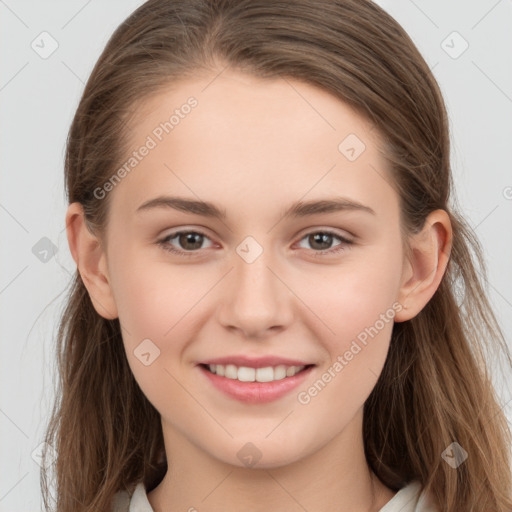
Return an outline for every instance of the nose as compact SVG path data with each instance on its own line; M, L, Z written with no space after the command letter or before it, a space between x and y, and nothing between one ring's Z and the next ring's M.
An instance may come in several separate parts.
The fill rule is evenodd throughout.
M221 297L218 313L219 322L228 330L237 331L246 338L263 338L276 331L284 329L291 323L293 315L293 300L294 296L286 282L274 260L270 256L270 251L263 251L254 261L250 262L237 254L233 257L234 267L227 276L221 292Z

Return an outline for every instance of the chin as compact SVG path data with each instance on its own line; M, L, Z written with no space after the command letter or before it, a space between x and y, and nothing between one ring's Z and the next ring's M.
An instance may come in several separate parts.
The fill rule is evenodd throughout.
M231 457L226 460L226 451L219 453L219 459L228 464L236 466L240 468L255 469L269 469L283 467L294 463L308 455L297 451L297 444L287 443L284 447L282 441L278 440L275 443L268 440L257 441L244 441L236 443L239 448L235 448L235 456Z

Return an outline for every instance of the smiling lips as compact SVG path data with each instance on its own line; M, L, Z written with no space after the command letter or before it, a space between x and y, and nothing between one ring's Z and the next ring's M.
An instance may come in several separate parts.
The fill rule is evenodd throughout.
M287 393L300 384L315 365L306 362L270 356L258 358L249 358L245 356L231 356L233 357L218 358L203 362L198 365L214 386L230 396L240 401L248 403L265 403L276 399Z
M311 364L306 362L273 356L268 356L256 358L251 358L244 356L228 356L230 357L219 358L206 361L201 364L207 367L213 373L231 379L236 379L243 382L269 382L283 379L287 377L291 377L298 373Z
M270 366L258 368L255 368L243 366L238 367L232 364L224 365L219 364L215 365L211 364L207 366L212 373L231 379L236 379L243 382L270 382L280 380L287 377L291 377L303 370L306 365L292 366L279 365L274 367Z

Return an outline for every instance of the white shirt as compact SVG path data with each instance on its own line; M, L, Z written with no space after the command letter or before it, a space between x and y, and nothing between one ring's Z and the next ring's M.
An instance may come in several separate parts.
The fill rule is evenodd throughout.
M398 491L395 495L379 512L439 512L432 505L424 493L420 493L421 485L418 481L413 481ZM143 482L139 482L136 486L130 500L127 491L120 491L115 495L113 505L112 512L154 512L149 502Z

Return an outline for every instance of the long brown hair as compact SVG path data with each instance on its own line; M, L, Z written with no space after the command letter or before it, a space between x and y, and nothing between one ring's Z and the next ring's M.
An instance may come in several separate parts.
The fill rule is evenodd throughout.
M504 512L512 509L510 456L511 432L489 375L487 356L501 350L512 365L503 335L486 296L485 267L479 242L456 209L450 166L449 126L443 98L431 71L406 32L390 15L369 0L148 0L116 29L98 60L87 83L69 131L65 161L65 184L69 202L82 203L89 228L100 236L105 231L110 197L99 199L93 192L107 181L126 156L130 120L139 102L182 78L228 66L264 78L289 78L303 81L329 91L371 122L382 136L399 197L404 235L419 231L429 213L439 208L448 211L453 227L453 247L446 272L434 296L415 318L394 325L388 356L380 378L364 406L364 439L366 459L381 481L395 491L416 478L443 512ZM132 490L140 480L149 492L162 480L167 468L160 417L135 382L125 355L119 320L108 320L97 314L77 269L58 331L57 356L60 385L44 441L58 453L55 465L57 512L108 511L115 491ZM468 458L455 470L440 455L455 441L468 453ZM49 508L47 474L43 469L41 476L45 508Z

